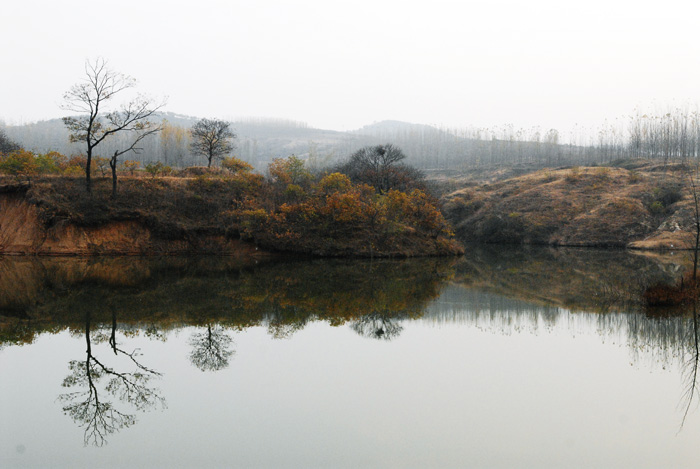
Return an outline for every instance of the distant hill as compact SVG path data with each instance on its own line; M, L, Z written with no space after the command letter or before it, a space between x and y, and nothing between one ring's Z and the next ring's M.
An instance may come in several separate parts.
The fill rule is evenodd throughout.
M445 134L446 132L433 126L422 124L416 124L402 121L392 120L384 120L367 125L350 132L354 134L372 136L390 136L403 133L411 133L415 134L422 133L441 133Z
M335 165L363 146L390 143L400 147L407 156L406 162L424 170L463 170L478 167L524 165L530 167L557 166L598 162L604 157L595 148L560 145L555 142L518 140L512 135L498 138L496 131L466 129L460 132L428 125L389 120L373 123L352 131L344 132L313 128L302 122L279 119L245 119L231 123L237 135L234 154L263 172L272 159L294 155L306 160L311 168L323 168ZM189 153L189 135L187 131L199 118L170 112L163 112L157 116L168 126L168 130L143 141L143 151L138 155L131 154L125 158L139 161L144 164L155 161L178 167L204 164L204 160L196 158ZM60 118L23 125L5 127L7 136L29 150L41 153L53 150L69 155L82 152L82 145L68 143L68 133ZM106 157L118 147L124 147L118 137L99 146L99 153Z

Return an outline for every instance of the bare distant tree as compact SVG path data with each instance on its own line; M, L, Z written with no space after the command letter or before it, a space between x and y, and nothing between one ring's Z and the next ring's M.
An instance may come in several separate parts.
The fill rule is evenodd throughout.
M230 139L236 138L236 134L230 129L230 123L220 120L212 120L204 118L199 121L192 127L191 132L192 139L191 146L191 150L194 155L206 157L210 168L214 159L221 159L232 151L234 147Z
M421 172L410 166L400 163L407 157L400 148L391 144L364 147L353 153L348 161L337 168L338 171L347 175L355 182L363 183L371 185L382 194L392 189L396 189L404 191L409 191L414 188L422 188L422 182L423 176Z
M141 150L137 145L143 138L160 130L160 126L149 120L166 102L155 103L150 99L140 95L122 105L119 110L108 110L117 94L135 86L135 79L109 69L104 59L98 59L93 62L86 61L85 68L86 80L70 88L64 95L63 109L80 114L76 116L62 118L70 133L69 137L71 142L84 142L87 160L86 169L86 191L91 193L91 166L94 149L106 139L118 133L127 133L132 135L131 144L115 152L110 163L113 169L113 191L116 191L116 160L120 155L130 151L137 152Z

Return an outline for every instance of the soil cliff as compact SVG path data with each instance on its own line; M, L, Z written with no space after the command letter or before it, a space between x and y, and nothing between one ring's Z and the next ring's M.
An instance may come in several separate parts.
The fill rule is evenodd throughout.
M96 226L80 226L68 221L59 221L48 227L40 218L37 206L27 201L23 193L0 193L0 254L80 255L106 254L111 255L146 255L192 253L217 253L227 255L254 255L257 251L254 245L239 240L229 239L222 235L189 235L179 239L162 239L153 235L149 228L137 220L115 220Z

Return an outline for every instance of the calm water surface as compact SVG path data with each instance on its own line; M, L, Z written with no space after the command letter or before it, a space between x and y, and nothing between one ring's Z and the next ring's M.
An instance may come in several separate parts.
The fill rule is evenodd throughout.
M698 366L693 311L655 312L640 308L639 287L652 279L670 280L682 270L682 259L655 260L615 252L539 250L500 252L478 250L460 260L378 261L305 261L251 264L227 259L0 259L0 467L699 467L700 411L693 379Z

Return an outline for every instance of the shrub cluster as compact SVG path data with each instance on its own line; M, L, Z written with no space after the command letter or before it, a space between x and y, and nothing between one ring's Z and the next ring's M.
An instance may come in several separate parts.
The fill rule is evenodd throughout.
M161 163L147 164L145 170L151 178L126 178L117 197L109 197L109 185L105 179L98 180L89 196L82 191L79 179L44 178L36 182L28 197L42 209L42 218L49 224L58 217L83 225L98 225L116 219L136 219L144 222L157 237L190 239L202 233L242 237L254 241L260 246L274 250L332 256L411 256L437 254L456 254L462 251L441 212L437 199L419 187L402 191L387 184L390 179L383 179L381 187L351 180L350 176L337 172L319 175L312 174L301 159L292 156L273 160L268 169L269 177L253 173L250 164L233 157L225 159L221 169L190 168L176 172ZM37 174L84 175L86 161L80 157L68 158L57 153L38 155L20 149L0 158L0 172L18 177L30 177ZM95 156L92 167L97 172L110 171L107 160ZM135 173L138 163L126 161L118 168L123 172ZM405 181L396 179L402 190ZM176 176L168 179L159 178L166 175Z
M35 176L58 175L79 177L85 175L87 160L83 155L74 155L70 157L54 151L38 154L23 149L19 149L5 153L0 153L0 174L28 180ZM110 171L108 159L97 156L92 159L91 170L92 175L106 177ZM129 172L132 176L141 164L128 159L119 164L119 172ZM163 169L162 163L157 163L159 169Z
M301 160L292 158L275 160L271 165L267 191L262 191L255 207L248 203L236 213L244 237L254 240L265 247L278 250L327 255L421 255L426 249L456 253L461 249L451 240L453 235L439 208L437 200L418 188L405 193L394 188L382 193L369 184L353 182L347 175L336 172L328 174L316 180L305 169Z

